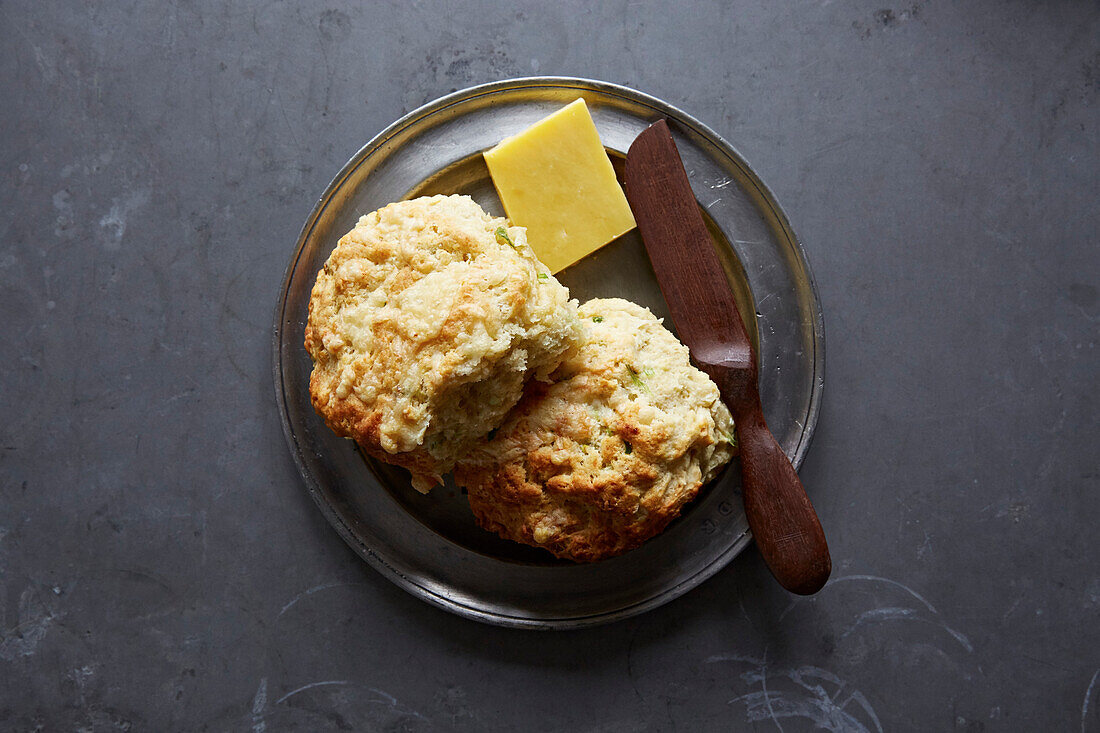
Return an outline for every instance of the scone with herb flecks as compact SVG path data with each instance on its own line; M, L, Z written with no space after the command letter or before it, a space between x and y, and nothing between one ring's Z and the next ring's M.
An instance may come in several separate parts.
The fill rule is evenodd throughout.
M576 304L526 244L525 231L487 213L467 196L433 196L395 203L362 217L354 229L342 238L319 273L310 298L305 345L315 363L309 384L313 406L336 434L356 440L372 457L407 468L418 491L430 490L475 441L497 426L521 395L528 378L546 379L578 336Z
M711 378L690 364L688 349L645 308L621 299L595 299L580 306L582 336L551 376L551 384L533 382L499 429L477 443L473 451L455 466L456 482L467 489L471 507L481 526L506 538L546 549L558 557L591 562L633 549L660 532L736 452L732 418Z

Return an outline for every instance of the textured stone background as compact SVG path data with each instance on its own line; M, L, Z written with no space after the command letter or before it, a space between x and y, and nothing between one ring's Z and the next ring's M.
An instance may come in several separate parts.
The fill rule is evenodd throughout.
M0 503L0 728L7 730L675 730L1100 730L1100 613L1098 413L1100 6L1090 2L757 2L451 3L225 2L1 2L0 14ZM402 113L457 88L508 76L567 74L619 82L666 99L714 127L749 159L790 214L816 274L826 318L828 361L824 411L803 473L832 541L835 580L814 599L797 601L773 584L754 549L687 596L644 616L589 631L550 634L489 628L437 611L393 586L347 550L305 493L282 438L270 376L270 323L284 268L304 218L332 176L358 147Z

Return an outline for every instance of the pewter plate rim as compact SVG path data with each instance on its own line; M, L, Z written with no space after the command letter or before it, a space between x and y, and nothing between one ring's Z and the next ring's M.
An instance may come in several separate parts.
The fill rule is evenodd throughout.
M624 605L605 612L569 617L544 618L520 616L469 605L411 579L358 537L342 515L322 495L317 479L305 464L290 416L285 393L287 386L280 352L290 285L298 263L321 214L356 168L394 137L426 117L438 114L455 104L504 91L539 87L588 91L619 98L651 109L657 115L666 117L713 145L746 173L761 203L766 205L805 274L812 299L813 379L804 424L797 444L790 458L798 469L810 445L819 415L824 381L824 326L817 285L800 242L779 202L740 153L721 136L686 112L653 96L613 83L579 77L517 77L479 85L443 96L404 115L366 143L339 171L317 202L305 222L286 269L275 310L273 328L273 381L284 434L298 470L315 502L346 543L381 574L415 596L445 610L467 618L500 626L535 629L565 629L595 626L643 613L681 596L721 570L749 544L752 536L747 530L736 537L726 549L702 569L640 602Z

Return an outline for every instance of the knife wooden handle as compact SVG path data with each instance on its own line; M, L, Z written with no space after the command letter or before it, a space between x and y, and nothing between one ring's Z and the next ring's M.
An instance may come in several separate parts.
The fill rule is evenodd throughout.
M794 468L768 428L758 398L741 405L734 415L740 454L743 501L749 525L757 545L767 565L778 582L789 591L803 595L813 594L824 586L831 572L831 559L821 524ZM725 388L719 382L719 387L725 397Z
M831 571L831 562L822 527L794 469L766 425L760 404L756 362L753 348L737 310L737 304L717 256L668 125L660 119L638 135L628 151L624 169L626 193L656 275L680 335L697 366L711 376L733 414L740 445L744 504L750 528L768 566L781 585L793 593L811 594L823 587Z

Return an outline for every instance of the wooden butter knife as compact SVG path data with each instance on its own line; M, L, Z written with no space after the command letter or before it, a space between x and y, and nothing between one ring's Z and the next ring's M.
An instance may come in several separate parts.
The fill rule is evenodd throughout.
M743 500L749 525L763 558L779 583L790 592L806 595L820 591L831 573L831 561L823 529L792 465L765 423L759 396L756 357L666 122L661 119L642 132L629 148L625 164L625 192L679 334L699 368L713 379L734 417L740 452Z

